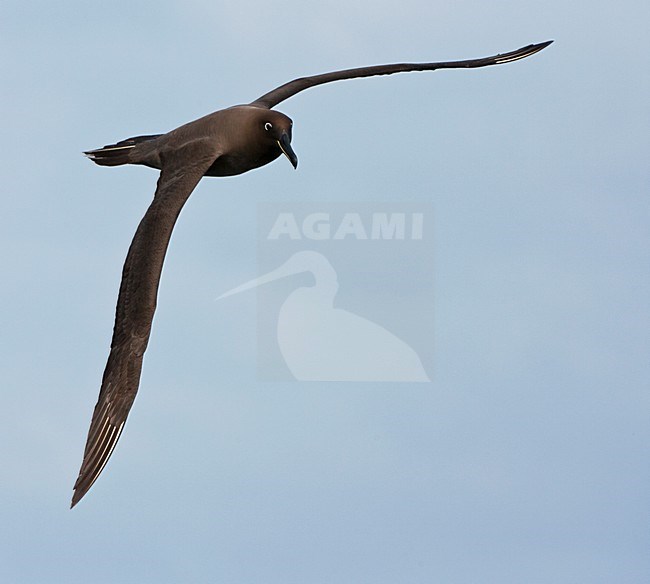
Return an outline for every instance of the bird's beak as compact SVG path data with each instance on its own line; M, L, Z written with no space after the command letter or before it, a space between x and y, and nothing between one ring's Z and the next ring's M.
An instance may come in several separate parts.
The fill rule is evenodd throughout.
M294 168L297 169L298 161L297 157L291 146L289 137L286 133L282 133L281 138L277 142L284 155L288 158Z

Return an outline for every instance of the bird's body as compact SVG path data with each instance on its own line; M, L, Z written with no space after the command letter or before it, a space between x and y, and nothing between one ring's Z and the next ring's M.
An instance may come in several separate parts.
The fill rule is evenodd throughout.
M266 165L283 154L297 167L297 158L291 147L292 121L285 115L272 109L279 103L301 91L314 86L340 80L403 72L458 68L476 68L515 61L535 54L549 45L550 41L482 59L431 63L382 65L352 69L297 79L280 86L250 103L221 110L184 125L166 134L133 137L84 154L101 166L116 166L127 164L145 165L161 171L153 201L139 225L128 252L122 275L111 348L89 431L80 472L74 487L72 507L84 496L102 471L118 440L138 390L143 357L149 339L163 262L174 225L183 206L203 176L232 176Z
M212 149L219 153L203 176L221 177L237 175L270 163L281 155L282 151L273 137L273 130L282 127L286 133L290 144L292 121L282 113L251 105L239 105L218 111L183 125L165 134L135 137L85 153L99 165L114 166L124 164L144 165L160 170L165 166L165 157L174 156L177 160L185 147L191 144L200 144L207 149ZM273 126L270 131L263 128L266 123Z

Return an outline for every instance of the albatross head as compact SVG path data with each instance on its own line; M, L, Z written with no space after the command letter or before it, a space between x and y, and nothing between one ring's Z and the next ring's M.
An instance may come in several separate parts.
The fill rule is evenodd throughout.
M293 122L289 117L279 112L272 110L267 110L261 118L262 129L264 133L265 140L271 140L278 149L286 156L296 170L298 164L298 160L296 155L291 146L292 128Z

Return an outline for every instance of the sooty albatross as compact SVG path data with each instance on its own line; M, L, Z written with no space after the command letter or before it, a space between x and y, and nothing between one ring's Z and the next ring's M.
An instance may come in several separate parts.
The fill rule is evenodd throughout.
M357 68L295 79L263 95L249 104L236 106L215 112L162 135L139 136L83 153L96 163L105 166L132 164L144 165L161 170L153 200L138 227L125 260L117 304L111 349L103 376L98 402L94 409L79 475L75 484L71 507L77 504L94 483L106 464L119 438L138 389L143 358L150 334L163 262L173 227L184 204L203 176L228 176L240 174L267 164L284 154L296 169L298 160L291 146L292 122L286 115L271 109L281 102L310 87L334 81L402 72L481 67L517 61L532 55L547 47L552 41L529 45L514 51L485 58L449 62L392 64Z

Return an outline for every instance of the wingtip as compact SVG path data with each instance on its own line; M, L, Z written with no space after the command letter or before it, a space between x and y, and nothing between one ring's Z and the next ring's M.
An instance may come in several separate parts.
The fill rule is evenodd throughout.
M529 57L541 51L554 42L553 39L539 43L530 44L517 50L507 53L497 55L487 64L501 64L513 62Z
M539 43L537 43L530 45L530 49L529 53L530 55L534 54L543 50L553 43L555 41L553 40L549 40Z
M88 492L94 483L94 481L89 485L78 485L79 480L78 478L77 482L73 488L73 495L71 500L70 509L74 508L84 497Z
M92 485L89 486L80 484L81 474L74 483L73 489L73 493L70 506L70 509L74 508L79 502L86 494Z
M74 491L70 506L70 509L73 509L81 499L84 496L80 494L78 495L76 491Z

